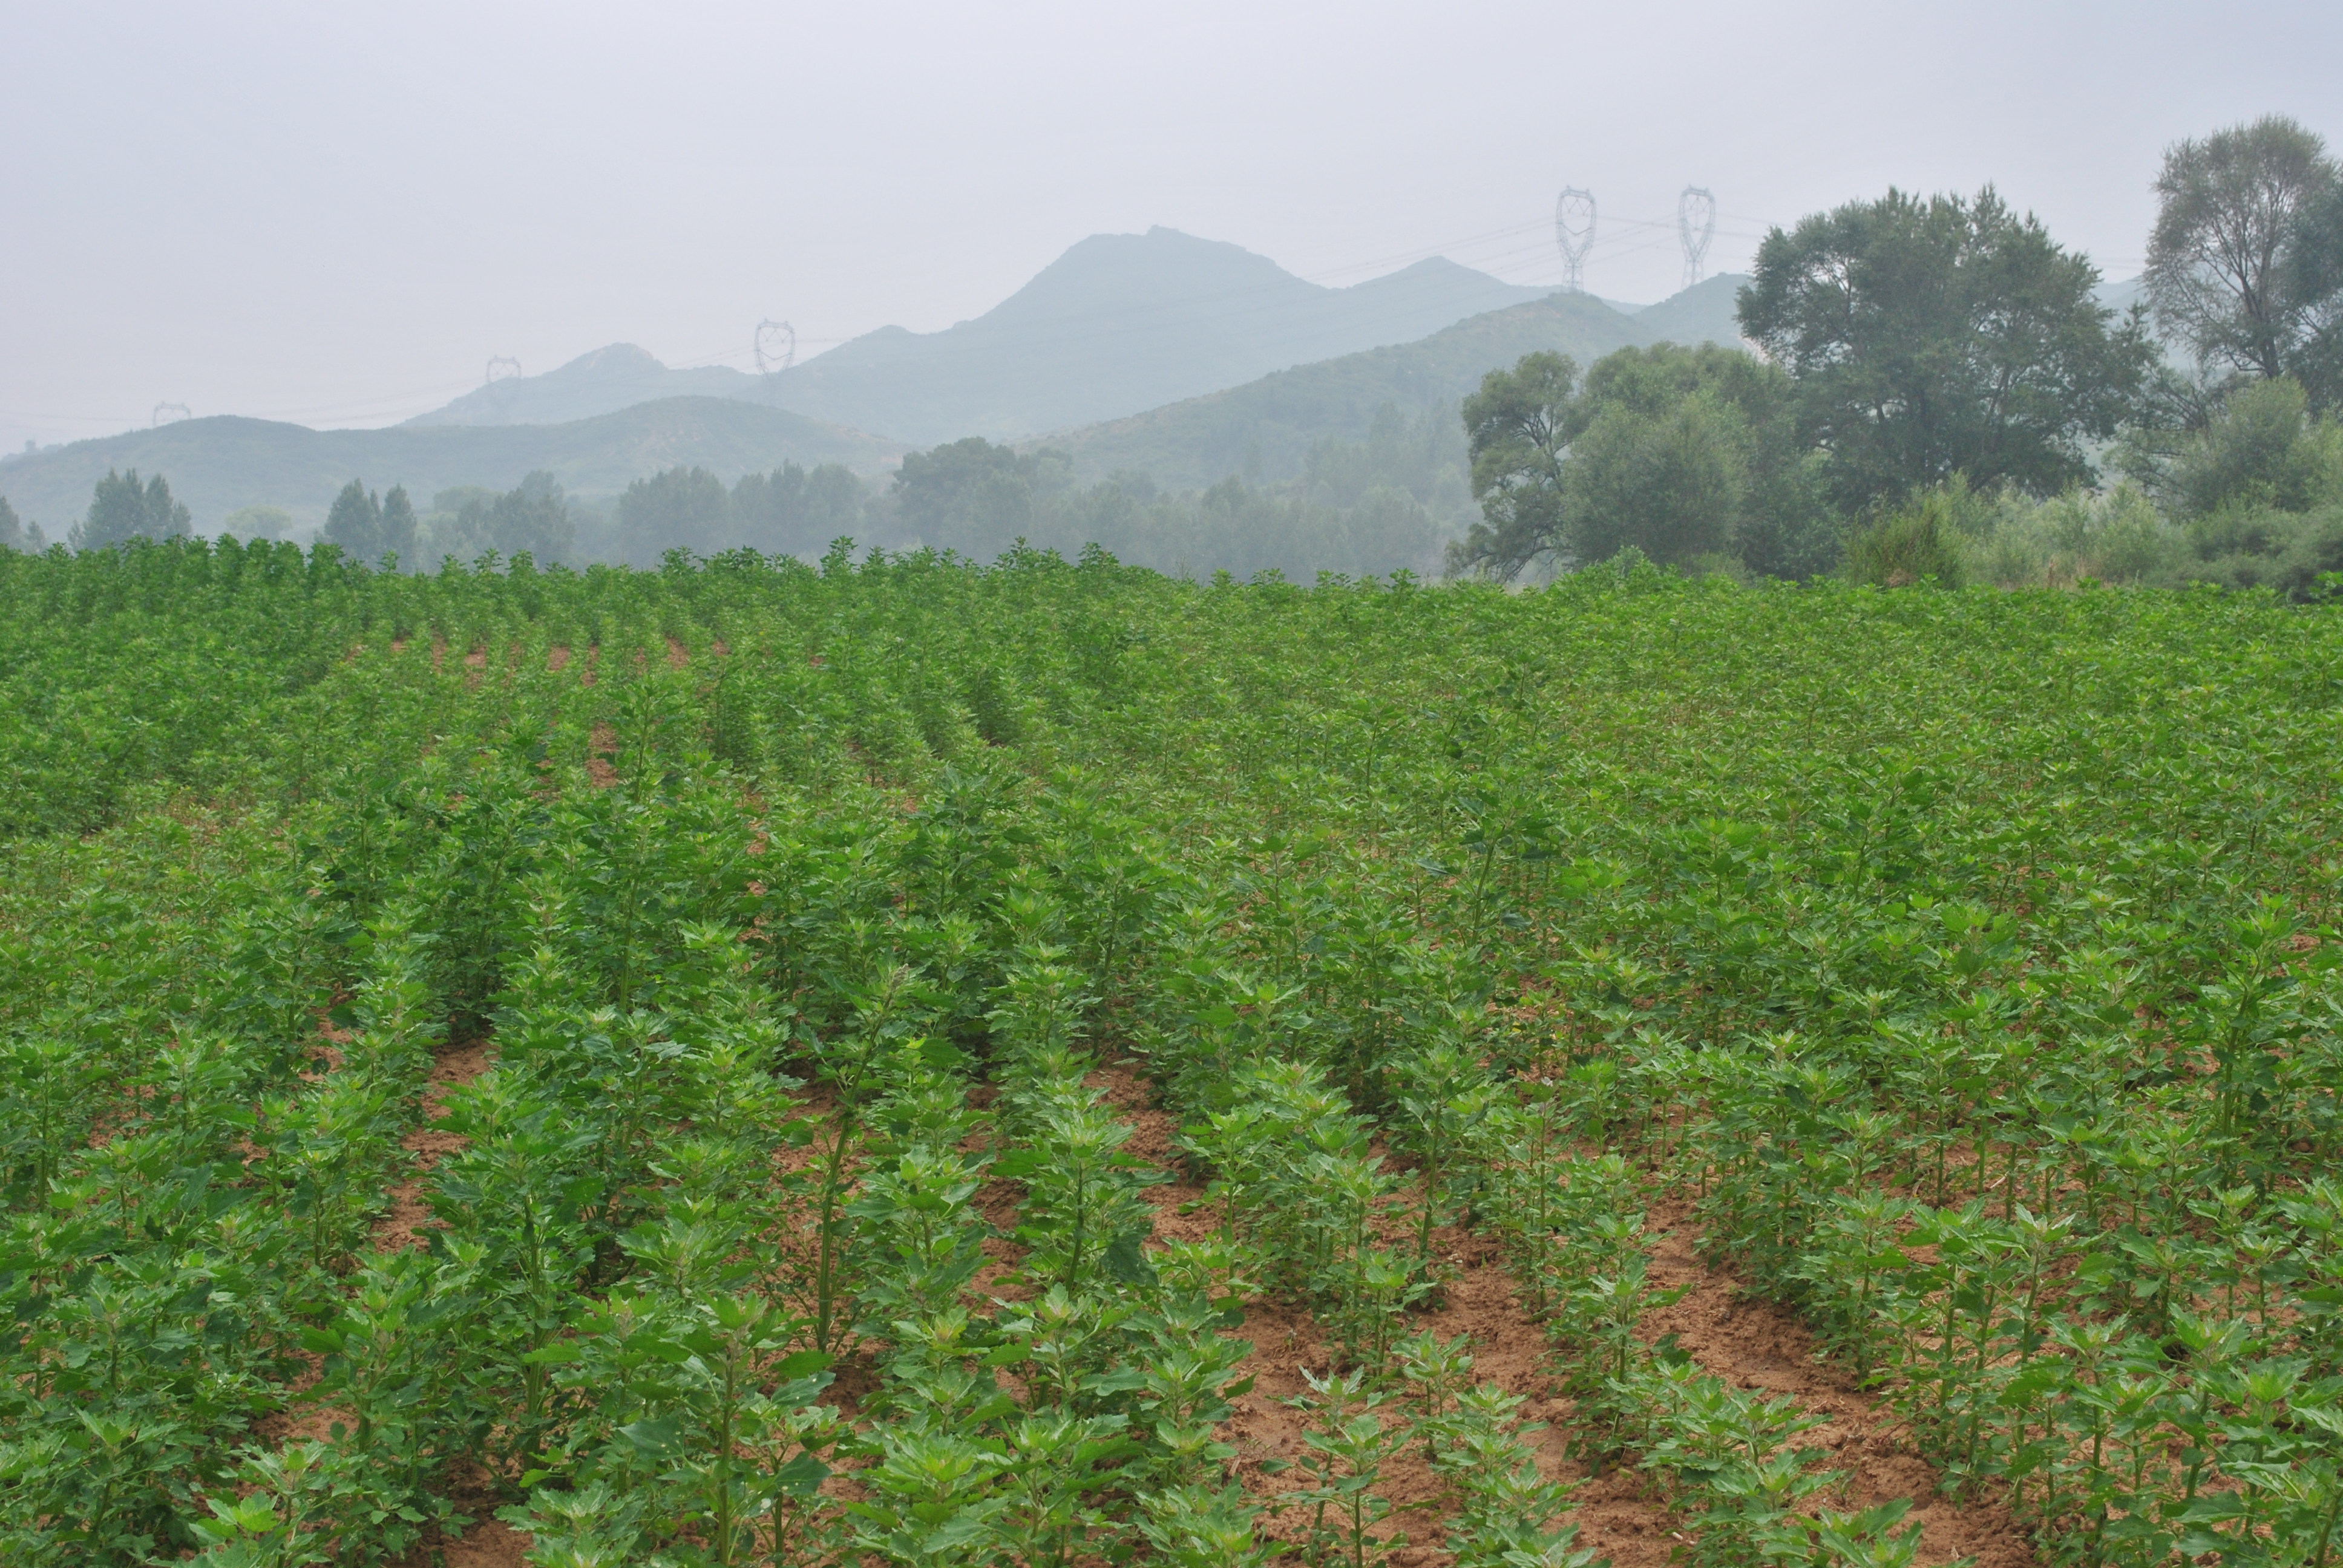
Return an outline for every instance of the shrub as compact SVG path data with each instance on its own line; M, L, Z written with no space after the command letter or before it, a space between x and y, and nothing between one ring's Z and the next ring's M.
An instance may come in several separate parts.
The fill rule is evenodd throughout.
M1932 578L1939 587L1958 587L1965 581L1964 557L1959 532L1960 515L1966 499L1966 487L1942 487L1921 493L1911 503L1849 540L1845 568L1852 581L1890 588L1912 585Z
M2323 574L2343 571L2343 506L2331 506L2310 513L2292 513L2266 508L2240 508L2216 514L2188 529L2197 558L2178 572L2182 581L2215 583L2233 588L2268 588L2298 602L2310 602L2333 597L2320 580Z

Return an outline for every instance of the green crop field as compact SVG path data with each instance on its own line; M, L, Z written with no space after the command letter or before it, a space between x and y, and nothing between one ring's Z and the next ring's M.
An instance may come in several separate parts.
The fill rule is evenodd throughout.
M2224 592L1755 588L1603 568L1544 588L1176 581L1091 558L673 560L666 569L377 574L288 546L171 543L0 560L0 1563L44 1564L1002 1564L1789 1565L2343 1563L2343 1050L2338 1050L2343 612ZM1795 1353L1735 1352L1752 1323Z

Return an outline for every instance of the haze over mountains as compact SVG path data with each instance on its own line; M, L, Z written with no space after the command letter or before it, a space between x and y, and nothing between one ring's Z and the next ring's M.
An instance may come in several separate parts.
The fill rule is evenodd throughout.
M1001 440L1111 418L1251 380L1273 370L1422 337L1466 317L1542 297L1547 290L1513 286L1438 257L1344 288L1316 286L1239 246L1157 227L1142 235L1099 235L1078 243L991 311L934 334L881 327L789 370L761 377L727 368L669 369L635 345L610 345L545 375L489 385L409 422L414 425L548 423L600 413L658 397L699 394L752 400L920 446L975 435Z
M1583 367L1618 348L1664 340L1733 342L1733 297L1743 278L1721 276L1631 317L1589 295L1557 293L1466 318L1422 338L1281 370L1250 382L1074 430L1046 435L1029 441L1068 452L1080 477L1100 479L1116 472L1144 472L1163 488L1202 487L1233 473L1251 480L1281 480L1300 473L1312 447L1329 438L1354 440L1364 436L1381 407L1453 409L1490 369L1513 364L1527 353L1549 350L1573 355Z
M973 435L1068 450L1083 474L1142 471L1168 488L1202 487L1232 473L1271 480L1295 473L1314 443L1359 437L1385 403L1413 410L1453 405L1488 371L1538 347L1572 352L1584 363L1622 346L1662 340L1735 342L1733 276L1721 276L1632 316L1592 297L1516 286L1437 257L1347 288L1316 286L1241 247L1159 229L1082 240L990 312L935 334L884 327L771 377L719 367L670 369L634 345L609 345L546 374L498 382L392 429L326 431L232 416L193 419L0 460L0 493L57 538L86 507L94 482L111 467L165 473L202 530L244 505L277 505L312 526L349 477L423 495L463 484L506 487L541 469L581 497L607 496L666 467L699 465L728 479L785 464L842 463L868 475L884 472L907 450Z

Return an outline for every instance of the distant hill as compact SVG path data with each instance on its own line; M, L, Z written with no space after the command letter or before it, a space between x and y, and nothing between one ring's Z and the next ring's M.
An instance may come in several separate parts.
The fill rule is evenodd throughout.
M725 368L670 369L634 345L611 345L544 375L486 386L409 423L416 426L496 425L573 419L670 395L739 397L924 446L970 435L1008 439L1118 417L1252 379L1270 371L1421 337L1468 317L1540 297L1544 291L1511 285L1438 257L1344 288L1316 286L1239 246L1157 227L1143 235L1096 235L1075 245L993 310L944 330L922 335L890 327L864 335L789 370L763 377Z
M193 419L49 449L0 462L0 490L19 512L58 538L86 510L95 482L111 468L163 474L191 510L198 531L214 531L226 515L248 504L285 507L304 526L320 523L337 491L355 477L379 489L404 483L421 506L437 490L466 485L510 487L533 470L548 470L568 488L585 495L611 494L640 477L679 465L699 465L729 478L795 461L807 466L837 461L870 472L900 457L899 445L779 410L711 397L669 397L589 418L552 425L319 431L295 425L231 417Z
M1233 474L1252 480L1276 481L1298 476L1312 447L1328 438L1360 440L1385 403L1409 410L1454 407L1487 373L1537 350L1572 354L1583 367L1618 348L1662 341L1739 343L1730 303L1744 277L1715 277L1631 317L1588 295L1555 294L1464 320L1415 342L1364 351L1275 373L1252 382L1121 418L1036 438L1023 444L1063 450L1072 457L1079 477L1095 480L1118 471L1144 472L1164 489L1200 488Z
M622 343L606 346L541 375L495 382L463 396L440 409L407 420L406 427L551 425L591 417L642 404L679 397L710 397L774 405L765 380L727 367L670 368L639 346Z
M1672 297L1633 313L1632 320L1645 343L1670 341L1689 345L1708 342L1732 347L1743 342L1735 313L1738 290L1752 280L1746 275L1723 274L1684 289Z

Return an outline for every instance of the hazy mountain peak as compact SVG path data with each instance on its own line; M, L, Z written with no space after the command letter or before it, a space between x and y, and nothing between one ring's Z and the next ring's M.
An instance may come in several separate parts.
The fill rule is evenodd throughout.
M667 368L661 361L639 346L628 343L615 343L586 353L548 373L548 377L583 378L660 372Z
M1148 310L1205 301L1233 289L1308 295L1315 286L1288 273L1271 259L1231 243L1205 240L1159 225L1141 234L1095 234L1071 246L1001 304L962 327L1007 323L1071 312Z

